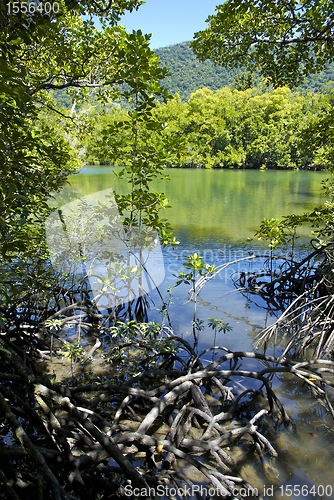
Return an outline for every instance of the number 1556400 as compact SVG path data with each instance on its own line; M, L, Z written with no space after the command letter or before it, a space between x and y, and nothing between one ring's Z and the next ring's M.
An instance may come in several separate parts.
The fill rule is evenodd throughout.
M332 493L333 489L331 485L317 485L319 486L313 485L314 486L306 485L290 485L286 484L288 485L283 485L279 487L280 493L281 495L285 494L285 496L292 496L295 498L300 496L304 496L313 495L320 497L328 498L332 497Z
M57 2L19 2L13 1L15 2L9 2L6 4L7 10L8 15L12 14L25 13L33 14L36 12L49 14L52 13L58 13L60 9L60 4Z

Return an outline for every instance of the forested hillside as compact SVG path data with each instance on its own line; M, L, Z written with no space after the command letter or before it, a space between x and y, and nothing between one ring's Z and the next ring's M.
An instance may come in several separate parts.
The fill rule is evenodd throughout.
M238 74L245 71L244 69L238 70L232 70L219 66L215 66L211 60L207 60L203 62L199 61L190 47L188 41L178 44L155 50L161 60L162 65L168 68L170 75L165 78L164 83L165 87L173 94L178 93L182 100L187 100L193 92L201 88L206 87L212 90L217 90L227 86L233 86L235 78ZM294 90L301 92L320 92L329 81L334 80L334 67L332 64L328 70L324 70L318 74L307 77L304 84Z
M238 75L244 73L245 69L230 69L215 65L210 59L202 62L198 59L190 47L188 42L181 42L183 43L173 45L155 50L161 61L161 66L165 66L169 70L169 74L164 80L164 86L172 95L179 94L182 101L188 100L193 92L205 87L213 91L221 89L226 86L231 87L235 86L235 80ZM316 93L321 91L329 81L334 81L334 65L330 65L329 70L324 70L318 74L309 76L305 80L304 84L293 90L297 90L301 93L313 92ZM67 96L65 92L60 90L56 94L56 99L59 105L69 108L71 107L71 99ZM255 77L254 81L255 85L260 83L260 79Z
M238 70L230 70L215 65L210 61L200 62L191 49L188 41L178 44L155 50L161 60L161 64L168 68L170 75L165 78L164 84L171 94L178 93L182 100L187 100L193 92L200 88L206 87L212 90L217 90L227 86L232 86L235 78L238 73Z

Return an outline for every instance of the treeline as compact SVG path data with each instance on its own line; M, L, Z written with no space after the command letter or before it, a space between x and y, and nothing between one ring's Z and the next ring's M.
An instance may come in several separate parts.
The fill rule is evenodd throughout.
M161 130L150 132L149 123L140 123L138 139L150 137L150 141L158 148L166 136L177 138L177 148L170 151L165 163L170 167L213 168L281 169L319 169L326 166L326 152L323 148L316 151L307 149L303 137L323 115L330 105L330 95L312 94L302 95L285 88L261 91L257 89L238 90L226 87L216 91L203 88L192 94L186 103L177 95L166 104L158 104L154 111L155 116L161 124ZM98 111L93 118L96 130L87 139L84 145L87 164L110 164L110 151L113 150L113 164L122 164L121 154L115 162L117 144L129 144L126 129L122 125L127 119L128 112L123 108L114 106L102 112ZM113 131L113 143L116 147L110 147L110 139L106 142L109 129Z
M216 65L210 60L200 61L189 46L189 41L154 50L161 60L160 65L167 68L169 73L163 81L164 86L172 95L179 94L182 101L186 101L190 98L191 94L204 87L213 91L221 89L226 86L239 89L238 80L239 76L246 74L244 69L240 70L227 68ZM304 84L295 90L303 94L307 94L308 92L317 93L322 91L330 81L334 81L334 64L330 64L328 70L324 70L317 74L306 77ZM72 101L65 91L59 90L54 93L55 99L59 105L63 106L69 110L72 105ZM261 79L254 75L254 86L259 85ZM89 101L94 105L98 105L93 96Z
M212 90L217 90L226 86L235 87L235 79L239 73L245 72L245 69L240 70L223 67L219 65L215 65L212 60L200 61L189 46L189 42L182 43L173 45L155 50L161 61L161 65L167 67L169 71L169 75L164 80L164 86L173 94L178 93L182 100L188 100L193 92L201 88L206 87ZM308 92L321 92L329 81L334 81L334 64L330 64L328 68L316 74L307 77L302 85L295 90L305 94ZM255 75L255 84L262 80Z

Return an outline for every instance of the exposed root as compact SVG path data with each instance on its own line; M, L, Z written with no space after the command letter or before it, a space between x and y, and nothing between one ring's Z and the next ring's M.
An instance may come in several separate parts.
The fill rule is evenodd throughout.
M266 435L267 427L290 423L290 419L271 387L271 380L274 374L286 372L301 378L324 403L333 415L333 408L325 389L326 385L332 387L331 377L334 373L334 364L328 361L317 361L300 363L284 361L262 354L242 352L228 352L222 347L220 357L208 365L204 358L207 350L199 356L185 348L181 338L170 337L178 347L177 355L182 362L175 360L176 352L161 351L156 358L155 366L116 380L105 371L102 382L94 381L85 385L53 384L48 380L41 380L3 337L2 372L7 374L2 379L0 387L1 426L0 463L0 483L10 498L54 498L58 500L87 498L96 499L96 495L121 496L135 488L147 493L146 498L153 497L158 485L168 493L168 488L189 487L199 483L205 484L226 498L243 498L235 492L250 486L239 474L239 465L233 449L241 446L262 459L265 455L276 457L277 453ZM239 394L234 394L234 378L256 380L257 389L246 389ZM253 360L254 370L243 369L239 362L244 359ZM168 359L173 364L168 370L161 368ZM208 405L210 398L220 403L216 406ZM262 498L254 490L254 498Z
M308 352L317 359L333 355L334 349L334 309L333 286L333 266L334 262L333 243L317 249L299 262L281 258L267 259L263 273L241 273L234 283L243 294L252 294L255 300L256 296L264 300L270 311L274 313L281 312L277 320L258 335L255 342L255 349L263 348L265 352L268 345L277 346L282 346L282 358L289 353L297 358Z

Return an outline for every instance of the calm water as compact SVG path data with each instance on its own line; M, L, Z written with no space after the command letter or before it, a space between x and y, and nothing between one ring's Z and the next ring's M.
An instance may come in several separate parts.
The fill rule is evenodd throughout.
M280 217L293 213L300 214L315 207L323 202L321 183L327 177L325 173L310 172L274 171L186 170L177 169L168 171L171 181L154 181L152 189L166 193L172 207L162 215L168 218L180 243L176 250L164 249L165 278L160 288L165 298L167 288L175 283L174 274L178 273L186 256L197 252L204 257L204 262L217 265L247 256L249 252L264 253L269 251L253 236L263 217ZM287 409L296 419L298 423L296 432L293 436L283 431L274 436L281 457L268 465L273 469L266 480L259 465L249 464L244 467L243 474L254 486L284 485L282 489L271 495L269 491L264 498L291 498L286 492L285 485L305 485L304 493L316 485L315 494L292 494L292 498L314 499L321 498L334 498L334 495L321 495L318 485L329 485L334 490L334 478L331 469L334 436L332 421L324 415L322 407L310 398L304 387L286 375L275 378L274 384ZM218 334L217 344L225 346L232 350L252 350L251 345L255 335L275 318L268 317L265 310L248 300L235 290L230 276L245 269L261 269L261 261L235 263L208 283L200 295L196 316L204 322L204 329L200 333L199 341L201 349L213 344L213 332L207 325L207 317L221 318L234 328L231 332ZM78 174L70 178L70 184L61 196L64 203L76 198L110 188L122 193L126 190L124 183L115 178L110 167L95 167L86 167ZM173 291L169 310L175 333L192 341L192 326L193 302L187 302L188 286L181 286ZM150 319L160 321L162 315L157 311L161 305L157 294L153 293L154 304L150 310ZM300 243L307 241L308 230L304 230L300 236Z
M168 169L171 181L154 181L151 189L165 192L173 208L166 210L166 214L179 238L190 246L196 243L206 246L213 240L217 242L226 241L233 242L253 237L255 229L263 218L279 217L292 213L301 213L316 206L321 203L321 182L328 177L325 173L315 172L271 171L197 170L181 169ZM70 182L75 191L83 195L110 188L117 189L124 193L122 182L114 178L111 167L93 167L84 167L78 175L72 176Z
M174 274L178 273L186 257L195 252L204 257L204 262L217 265L236 260L249 255L249 252L268 253L268 249L253 236L263 217L280 217L293 213L302 213L315 207L322 202L321 182L326 178L326 174L317 172L206 170L171 169L168 171L171 181L155 181L152 185L152 190L163 191L169 199L172 208L164 210L163 217L168 218L180 243L176 249L164 249L165 279L160 288L162 292L175 283ZM202 320L211 317L222 318L233 327L233 331L224 335L222 339L229 349L250 349L254 334L264 327L266 319L266 312L253 305L235 290L231 278L231 273L261 268L262 261L247 261L230 266L208 284L201 292L197 316ZM111 188L123 194L126 190L124 182L115 178L110 167L101 167L93 166L82 169L80 173L70 178L71 185L65 191L63 197L64 203L81 196ZM186 337L191 334L193 303L187 303L188 286L181 286L174 290L170 310L174 328L177 333ZM200 341L204 348L212 343L212 330L207 328L201 332ZM155 307L151 307L150 317L156 320L160 319ZM300 241L306 240L308 230L301 233ZM154 296L156 307L160 306L158 298Z

